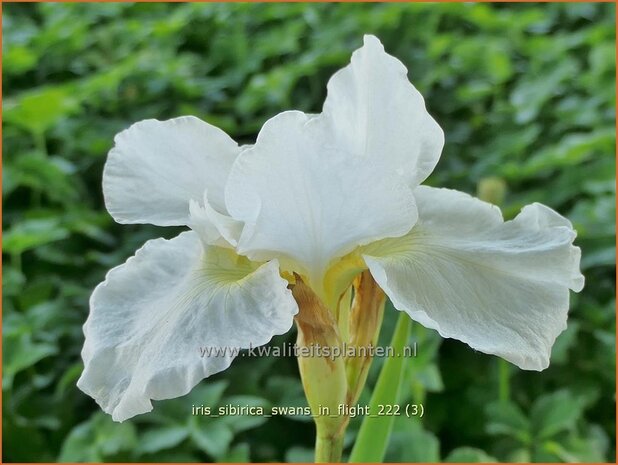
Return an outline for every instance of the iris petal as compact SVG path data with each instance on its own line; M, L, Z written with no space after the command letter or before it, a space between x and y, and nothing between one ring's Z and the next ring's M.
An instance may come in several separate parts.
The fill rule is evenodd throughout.
M385 173L401 172L411 187L416 187L432 172L438 161L444 144L444 134L440 127L427 111L423 97L408 79L406 67L396 58L386 53L383 46L375 36L365 35L364 46L354 52L350 64L333 75L328 84L328 92L322 115L325 121L325 127L339 146L347 147L350 152L381 160L380 165Z
M298 309L285 280L280 277L276 260L258 267L227 249L209 247L204 250L196 232L185 232L171 240L158 239L150 241L124 264L112 269L93 293L90 303L90 314L84 328L86 339L82 353L85 369L78 383L79 388L95 399L99 405L118 422L153 409L151 401L186 395L201 379L226 369L237 354L236 349L266 344L274 335L288 332Z
M576 234L568 220L549 208L540 204L527 205L515 219L504 222L498 208L457 191L419 186L415 191L420 219L411 232L402 238L385 240L368 246L363 250L365 260L373 276L398 309L404 311L424 326L438 330L443 337L455 338L482 352L499 355L523 369L542 370L548 366L551 348L557 336L565 329L569 304L569 289L580 291L585 281L579 270L580 249L572 245Z
M205 190L208 190L210 202L217 211L226 213L223 195L225 182L231 166L240 150L237 144L221 130L195 117L186 116L165 121L147 120L135 124L115 137L115 145L109 153L103 176L103 189L107 209L117 222L126 224L147 223L162 226L187 225L190 199L201 200Z
M443 132L427 111L422 96L407 79L406 70L401 62L387 54L377 38L366 35L364 46L355 52L349 65L335 74L329 83L323 114L307 115L300 112L285 112L266 122L254 146L242 152L232 167L225 193L226 205L231 216L245 224L239 243L239 251L255 260L280 259L283 265L307 276L313 287L320 287L324 272L333 261L361 245L387 237L398 237L408 232L416 220L416 209L412 189L428 176L437 162L444 142Z
M344 255L356 247L385 237L400 236L409 231L416 219L416 209L412 192L399 175L392 173L388 176L375 176L380 159L367 159L356 156L327 138L319 117L291 111L282 113L267 122L262 129L254 146L242 152L232 168L226 189L227 207L232 217L245 223L238 245L238 252L252 259L260 261L278 258L284 266L307 276L313 286L319 287L324 272L333 259Z

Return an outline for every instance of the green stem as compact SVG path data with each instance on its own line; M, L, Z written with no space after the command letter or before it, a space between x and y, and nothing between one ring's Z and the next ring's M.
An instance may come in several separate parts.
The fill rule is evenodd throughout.
M340 463L343 449L343 434L336 436L325 437L319 434L316 436L315 457L315 463Z
M298 364L304 391L316 424L316 445L315 458L316 462L336 462L341 460L343 435L349 421L348 415L337 415L340 406L346 403L347 387L345 364L341 356L332 358L316 354L298 355ZM292 287L292 293L299 307L299 311L295 318L297 329L297 347L306 348L318 346L324 348L341 348L342 343L333 314L309 286L305 284L300 276L295 275L295 283Z
M500 402L506 402L510 400L510 368L509 363L502 359L499 359L498 361L499 377L498 379L499 383L498 389L499 387L498 397Z

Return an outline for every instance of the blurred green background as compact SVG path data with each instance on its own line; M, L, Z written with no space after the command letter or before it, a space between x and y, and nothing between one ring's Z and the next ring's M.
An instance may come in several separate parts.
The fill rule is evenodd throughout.
M191 417L191 406L236 403L256 405L305 405L294 359L238 359L229 370L202 383L187 397L155 403L155 411L117 425L74 385L83 367L80 358L89 294L108 269L126 260L146 239L175 235L179 229L116 225L104 209L101 191L102 168L115 134L138 120L192 114L221 127L242 143L251 143L264 120L285 109L320 112L329 75L349 61L351 51L361 45L363 33L376 33L390 53L402 60L447 137L443 157L428 183L480 194L501 203L507 217L513 217L525 203L542 201L570 218L578 231L587 285L581 294L573 294L569 326L555 344L550 368L541 373L524 372L416 325L411 342L418 342L419 356L409 361L401 402L423 402L426 413L421 420L397 418L386 458L390 461L614 461L615 415L615 43L614 4L3 4L3 445L4 461L310 461L314 426L305 418ZM397 312L387 309L381 341L388 342ZM362 403L366 402L382 361L376 359ZM350 427L347 451L361 422L355 418ZM274 344L295 340L294 333L278 338Z

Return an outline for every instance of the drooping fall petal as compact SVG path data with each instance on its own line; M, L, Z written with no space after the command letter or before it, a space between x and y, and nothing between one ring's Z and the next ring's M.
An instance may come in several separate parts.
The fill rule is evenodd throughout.
M580 249L572 245L576 234L568 220L549 208L540 204L527 205L515 219L504 223L499 208L457 191L420 187L415 190L420 219L410 233L401 238L384 240L366 247L363 256L373 276L398 309L404 311L424 326L435 329L444 337L455 338L482 352L498 355L524 369L541 370L548 366L551 348L557 336L565 329L569 304L569 289L580 292L584 281L579 269Z
M274 335L288 332L298 309L285 280L280 277L276 260L259 266L225 249L210 246L204 250L196 232L185 232L171 240L158 239L149 241L124 264L112 269L93 293L90 303L90 314L84 328L86 339L82 353L85 369L78 383L79 388L94 398L104 411L111 414L114 420L121 421L152 409L151 401L176 397L186 394L202 379L227 368L237 354L236 349L266 344Z

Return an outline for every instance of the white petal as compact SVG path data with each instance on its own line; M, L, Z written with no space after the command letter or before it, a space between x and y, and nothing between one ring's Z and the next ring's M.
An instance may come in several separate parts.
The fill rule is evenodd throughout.
M400 236L409 231L417 218L412 191L398 174L376 176L378 160L358 157L328 138L323 129L320 117L291 111L283 113L266 122L259 134L256 144L240 154L232 168L226 188L226 203L231 216L246 223L239 241L238 252L254 260L281 259L283 265L292 261L295 271L306 274L313 285L319 286L322 274L331 261L360 245L386 237Z
M105 412L112 414L114 420L121 421L152 409L151 400L168 399L186 394L202 379L227 368L235 356L229 351L219 356L201 357L200 348L244 348L266 344L273 335L285 333L291 327L297 307L285 280L280 277L277 262L272 261L257 268L245 259L226 249L210 247L203 252L199 237L193 232L186 232L169 241L161 239L149 241L126 263L112 270L92 294L90 315L84 327L86 339L82 353L85 369L78 383L79 388L93 397Z
M402 238L385 240L366 247L364 258L373 276L398 309L407 312L413 319L430 328L438 330L442 336L458 339L483 352L498 355L524 369L541 370L548 366L551 348L557 336L565 329L569 304L569 288L580 292L584 279L579 270L580 249L571 245L576 235L569 221L544 205L536 204L525 207L515 220L504 222L498 208L460 192L419 186L415 191L420 218L411 232Z
M109 153L103 176L103 188L107 210L120 223L148 223L165 226L186 224L189 213L189 203L191 199L200 201L207 188L213 208L226 214L223 196L224 187L230 168L240 149L230 137L219 129L194 117L188 116L165 121L147 120L135 124L115 137L115 145Z
M385 169L403 172L411 187L416 187L431 173L439 159L444 142L444 132L426 110L423 97L408 80L406 67L396 58L386 53L383 46L376 37L368 35L364 39L364 46L353 53L350 65L337 72L328 83L328 93L324 106L323 115L338 144L357 154L382 160L381 166Z
M190 213L189 217L188 226L198 233L204 244L230 248L235 248L242 231L243 224L226 215L220 213L213 208L210 203L207 192L205 191L202 205L192 199L189 208Z

